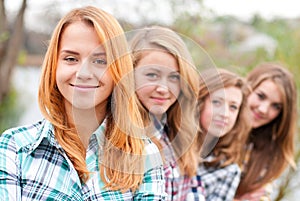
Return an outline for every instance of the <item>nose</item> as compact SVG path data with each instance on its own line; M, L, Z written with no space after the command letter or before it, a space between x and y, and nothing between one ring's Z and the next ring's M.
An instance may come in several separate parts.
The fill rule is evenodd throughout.
M229 105L225 104L224 103L223 112L223 117L227 117L225 118L229 117L230 110L229 106L230 107Z
M219 113L222 117L226 118L229 117L230 107L229 109L230 106L225 104L224 103L222 107L220 107L220 109Z
M167 79L163 78L158 82L160 83L157 83L156 91L161 93L165 93L169 91L168 83Z
M83 62L81 66L79 68L76 73L76 78L81 79L88 79L92 78L92 72L89 65L88 66L88 62Z
M258 111L263 114L266 114L268 111L269 107L269 103L267 102L262 102L258 107Z
M168 91L168 87L165 85L163 85L159 84L158 86L157 84L156 91L162 93L167 93Z

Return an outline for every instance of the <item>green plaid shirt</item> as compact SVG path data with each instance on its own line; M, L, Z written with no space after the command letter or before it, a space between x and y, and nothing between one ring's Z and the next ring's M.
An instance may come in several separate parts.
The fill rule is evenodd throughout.
M55 200L72 201L103 200L164 200L166 196L161 160L158 149L149 139L145 139L145 155L147 153L146 168L143 181L138 190L134 192L128 191L123 193L119 191L113 191L103 188L104 184L100 177L99 168L99 160L98 156L99 150L99 143L101 143L101 137L104 138L105 122L96 130L91 137L86 156L86 161L89 171L93 172L86 183L82 184L76 171L63 149L57 142L54 136L54 129L50 122L44 120L35 124L11 129L4 132L0 138L0 199L5 201L12 200Z

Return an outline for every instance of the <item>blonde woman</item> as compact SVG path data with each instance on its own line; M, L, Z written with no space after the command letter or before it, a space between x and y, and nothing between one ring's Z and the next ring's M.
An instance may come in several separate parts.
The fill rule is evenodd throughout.
M156 161L161 160L158 149L142 132L143 124L134 91L134 81L132 60L128 52L126 40L122 29L114 17L102 10L90 6L72 10L60 20L54 31L44 60L39 93L39 104L45 119L32 125L15 128L5 131L0 138L0 198L6 200L165 200L162 166L151 164L150 157L156 157Z
M134 63L136 82L136 93L143 106L141 110L144 114L145 125L154 125L154 134L152 138L160 148L164 164L164 170L166 182L166 191L168 195L168 200L186 200L190 190L191 178L195 175L198 162L197 157L194 140L197 132L197 125L196 118L190 114L195 114L196 98L199 85L198 75L189 52L185 44L179 35L170 29L165 27L154 26L144 28L136 31L130 43ZM195 192L194 195L198 197L202 195ZM199 183L199 188L201 189L200 181L194 181Z
M281 175L288 165L294 168L296 167L294 159L294 138L296 133L297 113L297 97L295 81L292 74L284 67L279 64L273 63L262 63L253 69L248 75L247 80L253 91L248 98L248 103L250 110L250 114L252 125L252 130L247 141L246 147L244 151L244 156L242 161L243 169L242 179L239 185L236 197L237 200L248 200L252 201L269 200L271 191L270 187L272 182Z

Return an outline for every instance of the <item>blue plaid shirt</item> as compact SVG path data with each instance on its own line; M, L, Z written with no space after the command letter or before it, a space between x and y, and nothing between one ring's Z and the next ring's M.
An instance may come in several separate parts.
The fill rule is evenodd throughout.
M206 168L204 164L202 164L198 167L197 174L198 175L200 176L204 186L205 194L206 201L231 201L234 199L235 193L240 181L241 171L238 165L234 163L227 166L220 168L211 167L207 167ZM204 160L211 160L214 158L211 154Z
M113 191L103 188L104 184L100 177L99 168L99 160L98 156L99 150L99 144L104 135L105 123L102 123L100 127L91 136L86 155L86 161L88 169L92 173L88 181L83 185L76 171L63 149L57 142L54 136L54 129L50 122L44 120L29 126L10 129L3 133L0 139L0 199L5 201L10 200L51 200L74 201L103 200L164 200L166 195L164 185L163 170L161 165L155 165L150 168L145 172L143 181L138 190L134 192L128 191L123 193L119 191ZM146 159L146 166L155 161L159 164L161 161L157 148L149 139L145 139L145 152L151 156Z
M182 175L177 161L178 159L175 154L174 150L170 141L167 135L168 129L166 125L167 116L165 114L160 122L154 117L152 115L152 120L156 130L156 136L161 144L164 161L164 171L166 183L166 191L168 195L167 200L180 201L204 201L203 189L200 176L191 178L186 175Z

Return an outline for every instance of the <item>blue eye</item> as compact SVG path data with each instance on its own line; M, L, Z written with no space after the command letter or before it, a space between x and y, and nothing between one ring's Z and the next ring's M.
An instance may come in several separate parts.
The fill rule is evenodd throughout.
M179 81L180 79L180 75L176 74L174 75L170 75L169 77L171 81Z
M107 63L108 62L104 59L96 59L92 62L96 64L106 65Z
M222 103L218 100L212 100L212 104L216 106L222 105L220 104Z
M146 76L147 77L150 79L157 79L159 76L155 73L147 73Z

